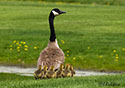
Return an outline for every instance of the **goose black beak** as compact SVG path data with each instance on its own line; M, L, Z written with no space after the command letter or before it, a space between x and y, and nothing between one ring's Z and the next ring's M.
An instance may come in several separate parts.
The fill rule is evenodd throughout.
M60 14L67 13L65 11L61 11Z

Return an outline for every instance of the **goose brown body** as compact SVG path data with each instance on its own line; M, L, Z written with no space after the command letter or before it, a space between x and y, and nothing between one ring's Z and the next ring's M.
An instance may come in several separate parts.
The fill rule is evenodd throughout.
M58 67L59 69L60 64L64 63L64 54L62 50L57 46L55 42L49 42L48 46L42 51L38 60L38 65L37 63L38 67L40 65L45 66L43 65L47 65L48 68L50 68L50 66L54 66L56 70Z

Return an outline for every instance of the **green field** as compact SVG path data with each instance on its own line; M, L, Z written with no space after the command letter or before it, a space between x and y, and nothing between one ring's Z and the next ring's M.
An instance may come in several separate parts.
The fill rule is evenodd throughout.
M40 87L44 88L48 87L46 88L84 88L82 87L87 88L124 88L125 86L125 74L118 75L106 76L96 76L84 77L80 77L66 78L50 79L38 80L34 80L34 78L32 77L21 76L13 74L5 74L1 73L0 76L0 87L3 88L42 88Z
M46 47L49 40L49 33L48 16L51 9L57 7L67 12L66 14L59 16L55 19L55 26L57 38L60 48L62 48L65 53L65 58L66 56L65 62L73 64L73 66L77 69L97 70L102 71L125 71L125 24L125 10L124 12L125 6L120 6L98 5L94 5L96 4L89 5L77 4L73 4L51 3L31 2L2 2L1 0L0 5L0 64L3 65L14 65L30 67L36 66L37 59L42 49Z

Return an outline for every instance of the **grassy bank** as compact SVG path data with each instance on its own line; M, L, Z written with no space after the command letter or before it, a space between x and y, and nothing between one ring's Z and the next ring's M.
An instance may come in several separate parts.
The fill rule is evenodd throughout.
M9 65L32 66L36 66L36 62L42 49L44 49L47 45L49 38L49 32L48 17L49 13L52 8L57 7L68 12L65 14L60 16L55 19L55 27L58 41L59 45L63 50L65 53L66 60L65 58L66 63L72 63L75 68L82 69L86 69L90 70L91 69L95 70L116 71L125 71L125 29L124 31L125 25L125 10L124 12L125 6L113 6L91 5L80 5L60 4L48 3L26 2L0 2L0 58L0 64Z
M84 88L82 87L87 88L121 88L125 87L125 75L123 74L119 75L105 76L98 76L82 77L66 78L51 79L39 80L34 80L34 78L33 77L29 77L21 76L13 74L6 74L0 73L0 87L3 88L30 88L28 87L33 88L42 88L40 87L46 88L44 87L51 88L65 88L63 87L68 88Z

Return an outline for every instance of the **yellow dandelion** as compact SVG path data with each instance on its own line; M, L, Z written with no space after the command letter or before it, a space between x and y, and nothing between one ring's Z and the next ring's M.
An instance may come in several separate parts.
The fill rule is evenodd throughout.
M35 49L39 48L35 46L34 49Z
M17 49L18 52L20 52L20 49Z
M125 48L122 48L122 51L125 51Z
M116 51L118 50L113 50L114 53L118 52Z
M19 48L21 45L22 44L18 44Z
M69 50L67 50L67 53L69 53Z
M118 62L118 59L115 59L116 62Z
M114 58L119 59L119 57L117 56Z
M17 40L16 44L19 45L19 42Z
M21 59L18 59L18 62L21 62Z
M88 51L90 48L90 46L88 46Z
M27 48L28 46L29 45L25 45L23 46Z
M23 44L26 44L26 42L23 42Z
M14 49L10 48L10 52L11 51Z
M116 58L117 57L120 55L116 54Z
M17 48L18 49L20 49L19 45Z
M12 47L12 45L9 46Z
M68 53L67 56L69 56Z
M13 43L16 43L16 40L14 40Z
M23 64L26 62L22 61L22 65Z
M23 44L23 41L19 42L22 44Z
M104 56L100 55L99 58L102 58Z
M73 56L73 60L76 60L75 56L74 58Z
M62 44L66 43L64 41L64 40L61 40Z
M24 48L25 51L28 51L28 48Z

